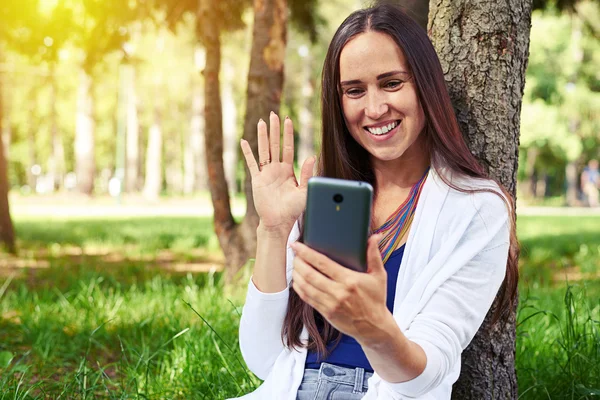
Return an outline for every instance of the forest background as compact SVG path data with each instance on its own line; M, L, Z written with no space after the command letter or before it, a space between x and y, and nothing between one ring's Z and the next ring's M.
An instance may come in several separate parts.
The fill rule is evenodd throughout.
M226 261L213 230L205 140L205 105L217 103L206 90L207 56L195 1L4 0L0 8L0 118L6 180L0 179L0 191L7 193L10 207L0 207L15 225L14 246L1 256L0 392L18 398L126 397L220 398L245 392L259 383L238 360L236 330L244 294L243 286L224 287L221 272ZM534 2L528 67L522 107L517 192L520 238L523 246L516 364L522 398L586 398L600 393L599 277L600 255L600 213L586 206L579 178L589 159L600 158L600 6L596 0ZM280 113L295 120L297 161L318 153L320 132L319 79L325 52L334 30L351 11L362 6L361 1L289 1L290 13L285 51ZM215 27L221 31L220 100L222 104L223 164L235 219L244 216L244 167L238 145L253 105L247 98L254 15L250 1L222 1Z

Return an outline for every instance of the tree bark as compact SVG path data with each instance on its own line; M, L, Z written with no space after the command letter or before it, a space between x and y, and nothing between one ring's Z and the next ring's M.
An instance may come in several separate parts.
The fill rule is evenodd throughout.
M75 165L77 181L77 187L80 192L88 195L92 195L94 189L95 167L95 151L94 130L93 103L92 78L88 72L82 69L80 73L80 82L78 91L75 148Z
M10 214L10 210L8 198L9 187L7 165L4 146L4 140L0 140L0 241L10 253L16 253L15 239L14 230ZM2 79L0 75L0 133L3 133L3 106ZM0 53L0 60L2 60L2 56Z
M501 2L494 2L479 0L432 0L430 4L429 23L429 35L438 53L460 126L472 152L493 177L497 179L515 196L518 155L520 114L528 55L532 0L509 0ZM491 326L489 313L474 339L463 353L461 374L453 389L453 399L516 399L518 394L514 362L515 350L515 308L507 323Z

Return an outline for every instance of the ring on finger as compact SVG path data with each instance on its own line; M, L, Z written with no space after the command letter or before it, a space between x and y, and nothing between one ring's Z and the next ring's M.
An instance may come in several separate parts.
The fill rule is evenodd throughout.
M263 167L271 163L271 160L270 159L266 159L268 160L259 163L260 167Z

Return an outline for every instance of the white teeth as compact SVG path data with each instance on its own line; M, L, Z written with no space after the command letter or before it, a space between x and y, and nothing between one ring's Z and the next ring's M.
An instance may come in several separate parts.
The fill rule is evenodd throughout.
M385 126L376 128L367 128L370 133L376 135L380 135L388 133L390 131L395 128L398 124L397 122L393 122Z

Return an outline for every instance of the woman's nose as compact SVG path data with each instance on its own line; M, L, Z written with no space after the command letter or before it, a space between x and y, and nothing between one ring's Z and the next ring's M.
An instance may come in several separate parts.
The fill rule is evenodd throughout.
M380 117L388 112L389 108L386 97L384 94L378 91L372 91L366 95L367 102L365 110L365 115L371 119L375 120L380 118Z

